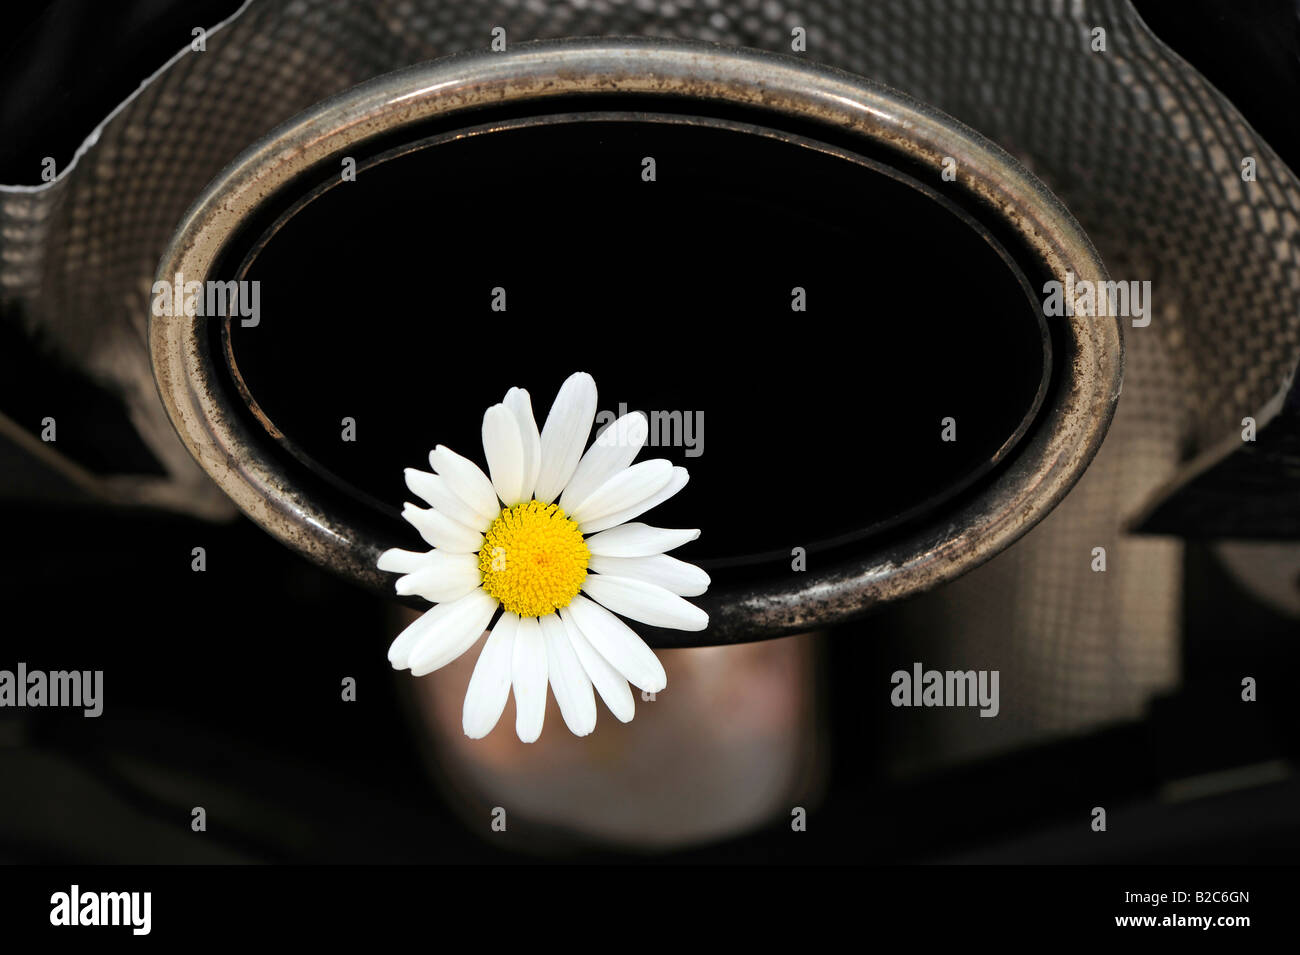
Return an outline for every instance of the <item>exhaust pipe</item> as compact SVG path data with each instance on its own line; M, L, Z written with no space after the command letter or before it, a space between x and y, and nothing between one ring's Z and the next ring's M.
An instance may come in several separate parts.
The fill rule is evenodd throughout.
M457 56L381 77L327 100L250 147L219 175L186 214L158 270L156 289L190 285L251 293L211 321L155 308L149 333L152 368L168 415L194 458L257 524L320 564L376 590L390 585L374 564L382 549L413 543L400 516L402 467L419 464L430 446L476 447L477 413L511 383L525 384L543 408L565 374L581 367L608 388L601 407L642 409L652 417L652 440L697 458L683 507L706 531L682 556L710 571L709 631L647 633L658 646L749 641L825 625L952 579L997 554L1044 517L1078 479L1107 433L1123 375L1120 326L1115 318L1043 315L1045 284L1107 280L1097 252L1065 208L1010 155L954 120L881 85L786 57L672 40L539 41L506 53Z

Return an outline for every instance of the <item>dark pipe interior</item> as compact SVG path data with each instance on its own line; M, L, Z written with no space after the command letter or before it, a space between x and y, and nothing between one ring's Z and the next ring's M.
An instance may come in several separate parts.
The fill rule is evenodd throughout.
M515 383L531 390L540 425L561 380L574 369L592 372L600 389L600 406L703 415L702 454L689 458L684 447L649 448L640 457L664 456L691 468L691 484L647 519L661 526L700 526L706 533L679 553L712 568L766 562L785 568L796 545L816 554L925 515L981 475L1033 417L1051 365L1041 319L1024 283L985 235L913 184L834 154L748 132L680 123L570 119L443 142L362 169L356 180L328 189L283 223L251 262L246 277L262 281L260 326L231 325L229 346L237 377L298 459L389 517L411 496L403 485L403 467L427 468L427 450L441 442L481 462L481 413ZM394 520L391 542L416 547L418 537ZM490 310L494 286L506 288L508 311ZM941 419L957 420L957 442L941 441ZM807 312L790 309L794 286L807 289ZM357 441L341 441L343 417L357 420ZM654 156L658 181L642 181L642 158Z

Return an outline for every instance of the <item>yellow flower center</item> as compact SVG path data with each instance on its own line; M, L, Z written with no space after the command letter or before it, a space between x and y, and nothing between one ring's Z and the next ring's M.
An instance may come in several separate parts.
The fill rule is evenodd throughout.
M486 532L484 544L478 554L483 589L499 601L505 609L524 617L540 617L567 606L578 593L586 576L590 553L577 525L556 505L532 500L503 510Z

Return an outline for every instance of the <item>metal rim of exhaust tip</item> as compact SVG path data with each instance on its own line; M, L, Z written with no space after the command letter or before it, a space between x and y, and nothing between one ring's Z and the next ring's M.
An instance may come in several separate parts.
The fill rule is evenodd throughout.
M648 96L709 106L760 110L773 119L830 128L881 147L938 177L945 159L952 157L963 172L955 186L1012 229L1053 278L1105 281L1106 269L1088 238L1060 201L1008 153L952 118L889 88L854 75L777 54L691 42L648 39L569 39L521 44L509 52L461 54L376 78L322 102L246 149L208 186L183 217L156 275L205 281L229 240L264 203L305 171L420 123L503 104L541 107L562 97ZM1035 427L983 489L935 525L913 530L864 558L843 560L825 574L797 573L696 598L711 616L710 628L699 634L651 631L647 641L658 646L709 645L775 637L848 619L880 603L949 581L1002 551L1049 513L1079 478L1104 439L1119 396L1123 370L1122 326L1117 319L1074 315L1057 319L1055 347L1063 349L1066 374L1039 412ZM390 590L388 576L375 569L375 558L393 541L382 541L320 506L246 426L215 382L202 320L150 316L148 345L161 400L181 439L202 467L256 524L317 563L371 588Z

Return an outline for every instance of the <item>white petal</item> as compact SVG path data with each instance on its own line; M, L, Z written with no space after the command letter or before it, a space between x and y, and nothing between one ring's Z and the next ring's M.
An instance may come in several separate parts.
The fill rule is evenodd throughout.
M455 494L443 477L414 469L408 468L404 472L408 488L435 508L460 523L477 531L485 531L499 513L499 509L494 509L490 515L478 513L467 503Z
M658 692L666 687L666 674L662 665L654 653L635 632L608 610L579 594L568 606L575 623L597 652L631 683L648 692Z
M524 461L523 468L523 480L521 490L521 500L531 499L536 486L541 463L541 450L539 430L536 424L529 394L526 390L519 388L510 388L502 402L513 413L519 428Z
M430 466L445 480L448 487L477 513L481 515L496 514L500 508L492 482L474 462L444 446L438 445L429 455Z
M524 457L522 439L519 426L512 412L503 403L491 407L485 412L482 428L482 439L492 484L496 494L508 507L521 503L524 477Z
M546 647L548 678L565 723L573 734L580 737L590 734L595 728L597 716L592 683L569 640L564 624L555 613L540 617L540 624Z
M570 514L608 479L631 464L648 436L648 425L646 417L642 412L632 412L619 418L603 431L583 456L560 498L560 506Z
M592 555L623 558L648 556L666 552L698 538L700 534L699 529L663 529L640 523L626 523L588 537L586 542Z
M532 743L539 737L543 727L546 705L548 670L546 648L537 618L521 618L515 637L512 659L512 680L516 709L516 731L521 742Z
M491 611L495 607L496 601L481 590L472 593L453 602L443 603L427 611L402 631L392 643L388 653L388 659L395 669L409 668L412 651L418 647L425 637L440 627L445 619L454 614L461 614L467 609L480 606L482 597L486 597L489 603L489 620Z
M434 603L455 601L481 585L481 575L476 554L454 554L435 550L425 554L425 564L417 570L399 578L395 584L396 593L403 596L418 595Z
M483 545L483 535L436 509L422 509L407 501L404 507L402 516L418 531L423 539L433 547L448 553L476 553Z
M505 707L510 692L514 641L520 618L507 610L501 616L484 645L467 688L463 709L463 730L469 738L478 739L487 735L496 725Z
M584 450L596 411L597 395L595 383L589 374L580 372L569 377L561 387L549 413L541 434L541 463L535 494L536 498L544 503L552 502L572 477Z
M392 548L382 553L377 562L377 568L382 571L406 574L419 570L427 564L426 558L427 552L413 552L397 548Z
M602 518L579 522L579 529L584 534L592 534L627 522L669 499L684 487L690 478L686 468L674 466L669 482L660 490L649 498L614 514Z
M405 669L408 665L410 651L424 634L446 611L450 604L443 604L431 608L410 624L393 640L387 655L393 669Z
M705 593L710 583L709 575L697 566L663 554L641 557L619 557L591 556L588 570L599 574L630 578L655 585L679 596L697 596Z
M581 589L594 599L616 613L649 625L687 631L702 631L708 626L708 615L704 611L680 597L656 585L633 579L592 573L584 581Z
M623 469L608 479L571 512L570 518L580 523L599 520L632 507L649 498L664 488L672 477L673 465L665 459L652 459Z
M631 722L635 714L635 702L627 680L602 656L594 648L582 632L573 618L570 609L566 607L559 612L570 642L585 671L608 708L623 723Z
M455 660L476 642L488 626L498 605L497 600L478 588L457 600L439 605L434 611L444 611L411 649L408 662L412 675L423 676Z

